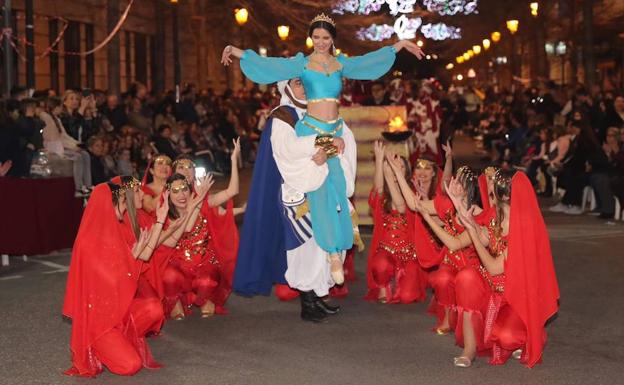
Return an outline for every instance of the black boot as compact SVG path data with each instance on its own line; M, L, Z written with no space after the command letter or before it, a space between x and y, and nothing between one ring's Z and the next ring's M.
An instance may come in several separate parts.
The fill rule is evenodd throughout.
M316 306L326 314L328 315L332 315L337 314L340 310L340 306L332 306L327 303L322 299L317 296L313 291L314 297L314 302Z
M324 311L318 307L315 303L315 299L316 297L313 291L300 291L301 305L301 318L305 321L309 321L317 323L326 322L326 315Z

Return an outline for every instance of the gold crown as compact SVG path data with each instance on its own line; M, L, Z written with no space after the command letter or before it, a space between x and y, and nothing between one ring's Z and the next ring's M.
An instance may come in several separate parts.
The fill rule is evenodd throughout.
M318 15L310 22L310 26L311 25L316 22L321 21L326 22L330 24L335 27L335 21L331 18L323 13L322 13Z

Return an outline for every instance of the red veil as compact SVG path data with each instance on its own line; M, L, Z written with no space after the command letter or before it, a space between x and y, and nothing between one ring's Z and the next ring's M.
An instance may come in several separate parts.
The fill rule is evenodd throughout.
M216 289L215 303L217 314L226 314L224 306L232 290L233 277L239 243L239 233L235 221L233 211L233 199L229 200L226 205L226 212L222 216L219 212L219 207L209 207L208 202L208 197L202 206L202 215L207 219L210 233L213 238L215 250L221 267L221 273L219 285Z
M484 211L488 211L491 207L489 197L487 186L487 177L483 172L478 178L478 182L480 193L482 203L482 207Z
M531 183L525 174L517 171L512 180L512 190L508 245L508 254L505 266L506 281L505 288L505 297L512 308L519 316L525 324L527 331L527 341L522 360L527 366L532 367L540 361L545 343L545 333L544 328L546 321L558 311L559 290L554 268L548 233Z
M115 327L121 325L126 321L129 307L135 295L141 264L135 260L122 232L122 226L116 216L112 203L112 194L109 186L104 183L95 187L86 207L73 248L62 314L72 319L71 346L73 367L65 373L71 375L93 376L102 371L102 365L92 351L92 345L101 336Z

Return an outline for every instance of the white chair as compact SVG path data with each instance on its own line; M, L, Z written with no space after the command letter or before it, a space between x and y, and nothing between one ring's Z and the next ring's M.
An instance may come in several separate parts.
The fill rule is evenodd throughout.
M583 196L581 206L582 210L585 211L587 207L588 202L589 204L589 210L591 211L595 209L597 205L594 190L590 187L592 186L586 186L583 191Z

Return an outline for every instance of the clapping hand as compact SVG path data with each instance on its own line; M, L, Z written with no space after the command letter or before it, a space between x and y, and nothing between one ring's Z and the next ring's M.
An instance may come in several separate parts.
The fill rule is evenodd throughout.
M196 189L196 196L190 200L190 204L191 202L191 207L200 204L205 198L210 189L214 182L212 174L209 174L204 177L197 180L199 184Z
M167 218L167 216L169 209L169 200L168 202L170 192L169 191L165 191L162 196L162 201L159 201L156 210L156 214L157 222L159 222L164 223Z
M141 228L139 237L132 249L133 256L136 258L139 258L141 253L146 246L149 239L149 233L146 229L142 229ZM146 258L149 259L149 257Z

